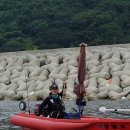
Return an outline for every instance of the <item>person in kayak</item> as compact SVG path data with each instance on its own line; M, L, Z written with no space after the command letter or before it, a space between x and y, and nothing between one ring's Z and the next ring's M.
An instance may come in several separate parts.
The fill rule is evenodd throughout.
M50 87L50 92L48 97L40 104L40 108L38 109L40 109L40 113L44 115L43 116L51 118L64 118L65 112L65 108L64 104L62 100L62 98L64 95L64 86L62 92L59 92L58 84L57 86L56 83L53 83ZM66 83L63 83L63 87L64 85Z

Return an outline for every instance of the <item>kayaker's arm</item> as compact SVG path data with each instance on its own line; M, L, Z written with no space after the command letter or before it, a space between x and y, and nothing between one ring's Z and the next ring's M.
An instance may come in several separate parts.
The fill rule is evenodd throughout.
M63 87L61 92L59 93L62 98L65 98L67 86L66 87L66 82L63 82Z

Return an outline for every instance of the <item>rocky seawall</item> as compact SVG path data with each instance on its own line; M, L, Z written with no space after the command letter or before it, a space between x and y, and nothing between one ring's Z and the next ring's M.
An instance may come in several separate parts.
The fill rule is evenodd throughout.
M75 84L78 84L77 75L77 70L79 54L79 48L71 48L67 49L58 49L23 52L1 53L0 56L0 100L8 99L15 100L27 99L27 96L29 96L30 100L42 100L48 95L49 91L49 86L55 81L58 85L61 91L64 81L68 82L67 83L67 87L66 98L75 99L75 95L73 92L73 88ZM87 47L86 50L86 56L87 72L86 79L84 83L87 92L85 96L86 100L109 99L115 100L126 96L126 99L130 99L130 95L128 93L130 89L130 47L129 43L124 45L107 46Z

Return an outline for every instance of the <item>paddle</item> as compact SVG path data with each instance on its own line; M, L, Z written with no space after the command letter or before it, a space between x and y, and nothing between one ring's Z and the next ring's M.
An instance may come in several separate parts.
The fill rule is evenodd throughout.
M66 96L67 85L66 84L68 83L64 82L63 82L62 95L62 100L65 100Z
M99 110L99 112L105 113L108 112L130 112L130 109L111 109L113 108L108 109L104 107L100 107Z

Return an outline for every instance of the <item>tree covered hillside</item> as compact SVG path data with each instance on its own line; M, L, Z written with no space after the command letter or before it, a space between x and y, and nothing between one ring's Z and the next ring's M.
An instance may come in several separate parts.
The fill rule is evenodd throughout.
M123 43L130 42L130 0L0 0L0 51L14 51L35 49L56 48L65 47L69 47L78 46L79 42L85 41L90 45L112 44L114 43Z

